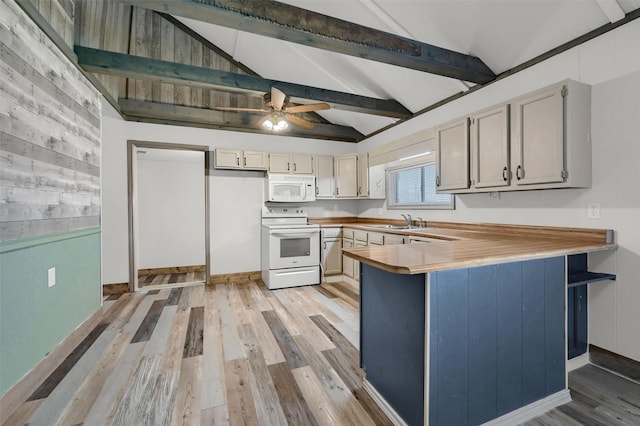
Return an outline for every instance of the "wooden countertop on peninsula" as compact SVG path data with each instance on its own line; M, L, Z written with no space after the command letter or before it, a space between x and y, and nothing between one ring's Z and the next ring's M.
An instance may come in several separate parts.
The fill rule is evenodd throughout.
M604 229L576 228L518 225L484 224L453 222L428 222L428 227L416 229L388 229L374 226L381 224L392 224L399 225L404 222L362 218L324 218L309 220L324 227L333 226L342 226L376 232L421 236L443 240L426 243L377 246L343 249L343 254L356 260L389 272L401 274L417 274L464 267L476 266L514 261L616 249L617 245L613 241L613 231Z

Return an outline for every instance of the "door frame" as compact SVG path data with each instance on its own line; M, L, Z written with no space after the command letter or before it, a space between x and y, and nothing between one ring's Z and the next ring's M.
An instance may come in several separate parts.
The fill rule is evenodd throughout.
M204 169L205 237L205 285L210 285L210 279L211 270L210 259L210 214L209 191L209 163L210 159L208 146L132 140L127 140L127 168L128 190L128 225L129 247L129 290L133 292L138 290L138 260L136 255L136 251L138 247L138 235L137 231L138 223L138 211L137 198L134 196L137 189L137 182L134 165L135 159L135 151L139 148L196 151L203 152L204 156Z

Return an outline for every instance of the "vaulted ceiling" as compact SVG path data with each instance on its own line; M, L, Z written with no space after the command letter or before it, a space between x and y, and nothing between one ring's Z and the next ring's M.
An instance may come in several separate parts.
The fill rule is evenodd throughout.
M640 0L422 0L288 0L284 1L202 0L131 0L116 2L76 1L76 51L79 63L87 71L97 73L108 98L127 119L255 132L267 131L256 125L265 114L263 95L275 87L287 94L289 105L327 103L331 109L295 115L315 124L312 129L292 125L281 134L355 142L428 109L433 105L460 96L546 57L623 24L640 16ZM225 107L238 107L241 111L228 111Z

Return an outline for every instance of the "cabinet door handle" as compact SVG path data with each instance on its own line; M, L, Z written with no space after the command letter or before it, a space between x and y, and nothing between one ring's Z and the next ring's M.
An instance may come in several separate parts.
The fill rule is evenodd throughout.
M316 195L319 195L319 188L320 187L316 186Z
M438 186L439 188L440 184L440 176L436 176L436 186Z
M294 169L293 170L294 172L297 171L297 165L298 164L294 163L293 164Z
M247 164L247 160L246 157L244 157L243 162L243 166L245 166L245 168Z
M287 166L287 171L290 171L290 164L288 161Z
M339 195L339 189L340 188L336 187L336 195Z
M239 157L236 157L236 162L239 167Z
M516 172L516 176L517 180L520 180L524 178L524 170L521 165L518 165Z
M358 193L357 191L358 195L359 195L363 194L362 193L361 187L362 186L358 187Z
M507 171L508 173L508 168L505 166L503 169L502 173L503 179L505 182L508 181L508 176Z
M324 250L328 249L327 248L327 244L325 240L324 242Z

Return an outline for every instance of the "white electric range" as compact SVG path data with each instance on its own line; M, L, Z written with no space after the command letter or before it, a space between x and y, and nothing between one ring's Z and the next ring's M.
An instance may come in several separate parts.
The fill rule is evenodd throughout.
M320 284L320 229L319 225L307 223L307 210L303 207L277 207L265 205L262 210L261 254L262 258L262 278L269 289L275 289L316 284Z

